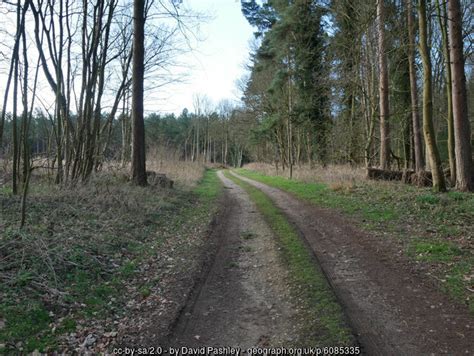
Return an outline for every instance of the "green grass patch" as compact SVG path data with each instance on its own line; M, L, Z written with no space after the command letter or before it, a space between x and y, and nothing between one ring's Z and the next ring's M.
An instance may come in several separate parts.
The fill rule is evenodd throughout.
M207 169L203 177L194 191L199 197L202 200L210 202L214 202L217 197L218 197L222 190L222 185L217 175L217 171L213 169Z
M18 304L7 303L9 304L0 304L0 317L5 318L6 322L5 327L0 330L0 340L14 340L21 343L20 347L26 351L32 351L36 349L42 349L54 343L54 339L48 329L51 318L48 312L40 303L30 302L22 302Z
M429 204L434 205L439 203L440 201L440 197L433 194L428 193L428 194L419 195L417 198L417 202L424 204Z
M437 242L431 242L422 241L414 243L413 249L417 259L420 260L434 262L448 262L453 261L455 257L462 256L462 251L458 247L451 243L439 241Z
M472 286L473 282L472 278L473 274L474 258L471 253L460 248L454 243L443 241L414 240L408 248L408 254L419 261L441 265L440 271L437 277L441 284L442 289L447 293L459 300L465 301L469 308L471 313L474 313L474 301L465 295L468 287Z
M471 287L474 283L473 279L473 273L472 266L474 262L472 257L470 261L461 261L452 265L449 269L444 276L442 280L444 290L459 299L465 298L466 289L465 284L470 283ZM474 313L474 301L470 300L466 300L468 306L471 313Z
M442 288L449 294L467 305L474 312L474 299L469 291L472 287L472 281L466 277L474 274L474 258L473 251L468 249L469 245L468 241L474 238L473 230L474 212L474 194L451 191L447 193L434 193L428 188L421 188L401 183L375 182L374 181L353 183L349 189L338 189L323 183L306 183L277 176L266 176L254 171L236 169L238 174L286 191L301 199L322 207L336 209L357 218L363 228L378 233L385 238L396 238L404 243L406 254L418 262L436 266L432 270L437 279L445 281Z
M316 265L311 254L294 229L286 219L280 210L276 208L268 197L259 190L233 176L226 172L226 176L246 190L275 233L278 238L278 243L282 249L282 256L289 269L293 284L292 291L298 299L303 300L304 305L305 321L302 332L303 339L298 342L305 344L332 345L349 345L353 343L354 339L345 321L343 312L334 295L323 273Z
M151 289L149 287L145 286L144 286L139 289L141 290L139 290L142 297L145 298L149 297L151 294Z

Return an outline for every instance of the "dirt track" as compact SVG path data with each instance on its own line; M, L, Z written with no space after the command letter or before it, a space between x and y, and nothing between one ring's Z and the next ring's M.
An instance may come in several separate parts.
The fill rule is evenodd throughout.
M331 210L322 209L301 201L289 194L255 181L234 174L239 178L251 184L266 193L295 226L314 253L319 261L343 307L362 346L368 355L425 355L440 354L457 355L474 354L474 321L466 307L454 302L415 272L407 261L390 242L358 230L350 220Z
M255 346L284 346L295 342L298 337L298 319L287 288L287 272L280 262L276 245L272 232L244 191L220 172L219 176L226 188L225 205L226 209L215 231L220 242L214 261L205 280L196 290L194 298L183 312L170 340L170 344L175 347L182 346L192 347L203 346L230 346L244 349Z

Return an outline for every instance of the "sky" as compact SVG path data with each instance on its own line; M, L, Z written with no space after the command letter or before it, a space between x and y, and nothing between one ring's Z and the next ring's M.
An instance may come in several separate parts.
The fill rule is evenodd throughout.
M163 95L158 94L163 100L159 100L157 105L152 102L145 104L145 109L155 111L154 107L161 112L169 112L180 113L184 107L193 112L193 94L207 95L216 104L223 99L238 100L240 95L236 86L236 80L240 79L246 73L245 66L249 60L250 43L254 31L242 14L239 0L184 0L187 6L201 13L211 14L212 18L200 24L200 42L195 44L194 51L179 59L189 65L188 76L185 82L165 88Z
M199 22L197 34L199 41L192 41L193 50L177 57L176 61L185 65L171 70L186 73L183 81L155 89L150 92L145 92L145 113L157 112L180 114L185 107L190 111L194 111L193 100L194 95L205 95L215 104L224 99L239 100L240 96L235 82L246 74L245 66L249 61L250 43L253 37L253 30L241 12L240 0L184 0L184 6L196 11L207 15L206 19ZM44 78L40 80L38 96L42 101L44 107L52 107L54 96ZM5 9L1 9L0 29L6 33L14 31L15 25L15 19L14 14L7 14ZM2 59L0 71L0 92L2 99L5 88L6 73L10 63ZM37 55L33 44L31 60L31 66L36 60ZM7 110L11 111L11 94ZM8 47L0 49L8 51Z

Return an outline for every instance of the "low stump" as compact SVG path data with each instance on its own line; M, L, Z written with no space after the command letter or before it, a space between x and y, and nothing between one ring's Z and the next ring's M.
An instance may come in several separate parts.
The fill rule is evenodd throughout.
M165 174L152 171L147 171L146 174L147 174L147 178L148 184L155 186L159 186L163 188L167 188L172 189L174 184L174 181L168 178Z

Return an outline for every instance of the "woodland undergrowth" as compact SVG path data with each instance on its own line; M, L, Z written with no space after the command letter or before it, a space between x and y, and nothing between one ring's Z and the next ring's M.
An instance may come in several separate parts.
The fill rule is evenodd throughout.
M153 260L161 256L167 265L164 270L174 269L173 252L181 249L183 254L198 244L211 216L218 183L209 191L199 192L196 187L204 172L204 166L198 165L173 164L163 161L159 166L161 171L176 180L175 189L164 189L156 186L134 187L126 180L122 170L111 167L104 168L103 172L95 175L86 183L54 185L45 174L34 176L29 194L25 226L20 229L20 197L12 195L8 183L0 186L0 351L14 352L58 350L64 347L87 346L87 337L98 345L102 335L114 338L117 333L109 326L93 333L87 329L87 320L108 319L115 322L123 316L131 300L139 300L161 293L167 285L159 285L161 271L156 269L143 280L135 281L139 271L153 270ZM104 349L112 340L107 340L103 342Z

